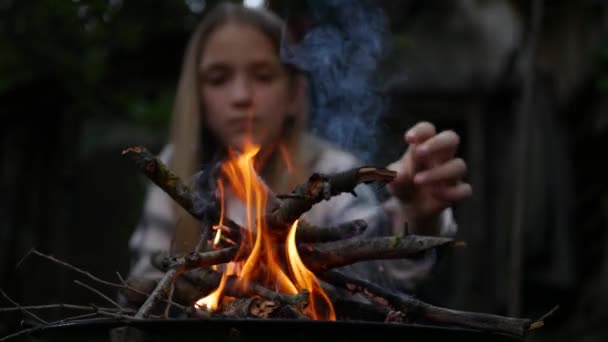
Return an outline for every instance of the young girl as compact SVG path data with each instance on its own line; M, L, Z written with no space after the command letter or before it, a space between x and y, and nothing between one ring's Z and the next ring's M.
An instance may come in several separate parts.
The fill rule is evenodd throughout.
M175 101L171 140L160 156L179 177L189 179L203 166L229 147L237 149L248 133L261 148L258 156L265 161L256 171L274 193L289 193L296 184L304 182L313 172L334 173L358 166L359 162L353 155L305 132L307 121L306 78L296 70L281 63L279 55L283 24L277 16L265 10L248 8L224 2L209 12L193 34L187 48ZM452 236L457 229L448 206L471 196L471 186L463 181L467 165L460 159L455 158L459 141L458 135L452 131L436 132L433 124L422 122L405 132L404 140L410 146L400 159L388 166L399 174L389 187L393 197L380 204L370 189L364 186L357 187L357 197L346 193L315 205L304 217L313 224L324 226L361 218L368 222L367 236L402 234L406 221L411 234ZM177 252L190 252L198 241L198 227L192 218L174 206L171 199L160 189L153 187L148 191L142 219L129 243L135 260L130 276L157 275L148 260L155 251L170 249L171 239ZM435 256L431 253L427 257L415 262L402 260L366 262L344 268L348 271L397 289L409 290L431 270ZM231 204L227 203L229 218Z

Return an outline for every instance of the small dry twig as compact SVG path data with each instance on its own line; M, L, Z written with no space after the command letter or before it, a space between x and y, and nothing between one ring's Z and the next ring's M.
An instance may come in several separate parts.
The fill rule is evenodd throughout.
M0 294L8 301L12 304L16 306L20 311L42 324L48 324L48 322L47 322L41 318L23 307L11 298L1 289L0 290Z
M173 298L174 293L175 289L175 285L173 282L170 287L168 298L170 300L174 299ZM164 313L164 318L167 319L169 318L169 314L171 306L171 302L167 303Z
M124 311L124 308L118 303L110 298L106 295L100 291L92 287L77 280L74 280L74 283L83 287L96 294L116 307L119 311Z

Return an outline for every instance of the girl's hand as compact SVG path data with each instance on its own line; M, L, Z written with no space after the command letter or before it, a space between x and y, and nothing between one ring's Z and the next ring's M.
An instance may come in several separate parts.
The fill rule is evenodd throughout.
M437 133L433 124L426 122L420 122L405 133L404 138L409 147L402 157L387 167L397 172L397 177L389 185L389 189L407 208L409 218L418 223L427 222L437 217L440 212L455 203L467 198L473 194L471 185L463 181L466 171L466 163L461 159L455 157L460 140L459 136L453 131L445 131Z

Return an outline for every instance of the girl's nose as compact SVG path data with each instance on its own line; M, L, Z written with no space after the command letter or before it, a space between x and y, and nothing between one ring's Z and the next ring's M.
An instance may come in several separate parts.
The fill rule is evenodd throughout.
M253 96L253 92L252 83L245 77L238 77L234 79L230 88L232 102L234 106L241 108L242 107L248 107L252 104Z

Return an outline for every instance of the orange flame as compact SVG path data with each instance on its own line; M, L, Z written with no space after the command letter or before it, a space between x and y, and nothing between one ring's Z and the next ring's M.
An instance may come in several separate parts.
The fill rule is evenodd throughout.
M217 289L216 289L211 293L205 297L200 299L195 303L195 307L212 311L216 311L218 309L223 293L227 276L226 272L222 277L219 285Z
M222 224L223 226L224 210L224 204L225 200L223 183L221 179L218 179L217 182L218 189L220 197L220 214L219 223L212 228L216 230L216 234L213 243L214 246L216 246L220 243L222 230L221 231Z
M306 289L311 293L310 306L304 313L314 319L322 319L335 320L335 315L332 304L313 273L306 268L299 256L297 250L295 236L297 220L289 232L286 250L281 251L276 247L281 244L267 230L265 216L268 194L266 188L258 178L254 166L254 159L261 148L246 138L243 145L242 152L237 155L233 150L229 150L229 158L221 167L223 176L228 180L230 191L239 199L244 202L246 208L245 227L248 233L248 238L242 237L237 259L243 253L249 252L251 246L246 245L253 241L255 232L255 241L250 253L244 261L229 263L218 288L208 295L197 302L196 307L217 310L218 304L222 299L226 275L236 275L236 286L245 289L251 281L256 281L278 292L290 294L296 294L300 291ZM218 244L221 237L221 230L218 226L222 224L224 213L224 202L225 198L223 183L217 182L222 202L221 206L220 221L217 227L216 240ZM282 263L283 256L287 256L288 271L284 270Z
M321 319L332 320L336 320L335 312L331 301L320 285L316 277L304 264L301 259L297 250L296 241L296 231L298 224L297 219L292 226L288 234L286 250L291 271L295 279L298 290L307 289L311 294L311 299L310 301L312 318L317 320ZM325 311L326 315L318 308L318 304L325 305L326 309ZM317 302L320 298L323 303Z

